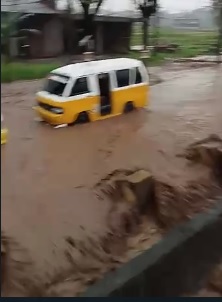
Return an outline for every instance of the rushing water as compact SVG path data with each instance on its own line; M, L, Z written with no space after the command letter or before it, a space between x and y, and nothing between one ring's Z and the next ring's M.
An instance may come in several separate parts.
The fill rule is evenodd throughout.
M166 72L162 75L165 81L153 87L151 91L151 103L148 109L111 119L72 127L57 129L35 121L35 116L32 107L34 103L34 94L41 83L39 81L21 82L2 85L2 109L9 131L9 141L7 145L3 146L1 158L2 162L2 228L11 235L27 249L34 260L37 271L44 275L55 271L68 264L63 254L67 247L64 238L68 236L81 239L88 237L100 238L108 232L107 215L111 206L109 200L99 200L93 193L93 187L102 178L115 169L131 169L139 167L148 169L159 179L176 182L180 185L187 181L199 177L203 171L195 172L191 169L185 169L185 161L175 155L192 141L203 137L211 133L221 133L222 125L222 108L221 103L222 71L211 68L202 68L197 69Z

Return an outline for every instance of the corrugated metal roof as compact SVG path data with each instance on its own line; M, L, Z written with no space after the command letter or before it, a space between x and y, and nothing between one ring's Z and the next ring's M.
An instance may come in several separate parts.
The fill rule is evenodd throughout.
M141 18L141 13L137 8L134 0L104 0L97 14L98 17L118 17L132 19ZM51 9L45 5L39 0L1 0L1 12L7 12L11 11L12 12L32 13L49 14L53 14L57 13L55 10ZM73 0L73 10L74 14L82 14L83 10L81 4L78 0ZM58 0L58 9L65 9L65 0ZM95 8L95 4L93 4L89 7L93 11Z
M116 11L106 10L104 10L97 13L98 18L99 17L116 17L127 18L134 19L142 17L142 16L139 11L135 12L129 11L131 10L126 11L122 11L118 12L119 11L114 12Z
M38 0L1 0L1 11L4 12L15 12L39 14L54 14L57 12L43 4Z
M97 16L100 17L112 17L131 18L129 19L136 18L140 18L141 14L136 5L134 0L104 0L98 11ZM75 0L74 2L73 0L73 10L74 14L82 14L83 10L81 4L79 0ZM65 9L65 4L66 4L64 0L59 0L58 3L58 7L61 9ZM89 9L93 12L94 11L96 6L95 4L91 4Z
M118 17L133 18L137 18L141 16L141 14L136 5L134 0L104 0L98 11L97 15L100 16L111 16Z

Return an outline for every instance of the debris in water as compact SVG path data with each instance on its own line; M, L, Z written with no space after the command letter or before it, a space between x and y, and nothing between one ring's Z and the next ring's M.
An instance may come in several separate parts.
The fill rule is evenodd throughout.
M64 128L68 126L68 124L60 124L62 125L58 125L53 128L55 129Z
M143 170L136 170L135 172L129 171L115 171L106 178L102 179L100 183L96 185L96 189L107 196L111 197L115 202L119 201L123 201L132 206L132 207L136 207L139 211L143 212L149 207L153 197L154 186L153 177L150 172Z
M196 162L201 163L213 169L213 170L217 175L221 175L222 163L222 139L218 136L213 134L202 140L194 143L189 146L186 151L185 156L187 159Z
M36 122L43 122L43 119L39 117L35 117L34 120Z

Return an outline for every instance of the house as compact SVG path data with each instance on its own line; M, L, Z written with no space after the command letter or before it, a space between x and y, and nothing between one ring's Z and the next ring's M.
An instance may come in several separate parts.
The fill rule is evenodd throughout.
M64 6L55 8L53 0L1 0L1 7L2 13L14 12L21 13L18 24L19 33L14 39L14 49L17 48L13 53L21 54L23 49L29 58L43 58L56 57L66 53L71 44L72 53L77 53L82 52L77 42L84 38L83 27L83 11L79 0L73 1L73 19L69 20L70 24L66 27L69 18L66 18ZM97 54L125 53L129 52L132 23L141 20L141 16L133 0L104 0L97 13L94 17L94 22L93 33L95 49L94 49ZM93 14L93 4L90 13ZM66 33L68 28L69 34L71 29L71 35ZM66 3L61 0L60 4Z
M142 17L140 12L137 8L134 0L104 0L101 5L97 13L94 16L95 10L95 4L92 3L90 7L89 14L94 15L93 20L94 20L93 33L94 43L95 47L94 50L98 55L107 54L114 54L127 53L130 48L130 44L132 25L135 22L141 21ZM84 38L81 31L83 18L83 10L79 0L75 0L73 3L73 13L75 16L75 24L78 37L78 41ZM61 4L60 9L64 9L63 4L62 6L63 1L60 1Z
M46 0L32 1L34 0L1 0L1 13L4 14L10 13L11 14L16 13L16 17L20 12L17 23L17 31L11 38L11 54L18 56L25 52L27 57L32 58L42 58L55 57L63 54L65 49L63 23L54 6L54 1Z
M142 17L141 13L136 6L135 1L131 0L104 0L95 18L96 30L96 51L98 54L107 53L127 53L130 48L130 44L132 28L132 24L135 22L141 21Z

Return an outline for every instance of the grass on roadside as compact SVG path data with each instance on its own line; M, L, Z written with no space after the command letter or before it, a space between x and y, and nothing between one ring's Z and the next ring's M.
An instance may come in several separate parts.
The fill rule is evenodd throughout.
M208 46L215 42L217 38L217 33L216 31L204 32L198 31L194 31L170 30L166 30L160 29L159 32L159 37L160 43L176 43L182 46L191 45L208 45ZM134 29L131 41L131 45L140 45L142 42L142 33L140 30ZM151 42L154 37L155 33L155 31L151 31L150 34Z
M31 80L44 78L46 76L54 69L55 69L60 66L60 64L55 62L53 63L46 62L44 63L35 63L33 64L28 62L20 63L16 62L13 62L9 63L2 63L1 68L1 82L3 83L7 83L15 81L26 80ZM164 61L165 55L163 54L156 54L158 55L152 57L149 61L149 65L157 65ZM128 57L138 59L140 58L140 54L137 52L131 52L126 56Z
M20 63L16 62L8 63L3 63L2 61L1 70L1 81L2 83L6 82L10 82L18 80L28 80L44 78L48 73L59 66L59 64L57 63L42 63L36 64L28 63Z
M166 44L175 43L179 45L179 50L174 53L157 53L149 59L149 65L159 65L167 59L177 58L184 57L191 57L207 53L210 47L215 43L217 35L216 32L187 32L175 30L165 30L161 29L159 35L159 40L160 44ZM10 82L18 80L28 80L44 78L49 72L56 68L60 65L58 60L54 62L35 63L27 62L20 63L18 62L5 63L2 58L1 73L1 82ZM131 45L142 45L142 34L140 29L136 28L133 33L131 41ZM126 56L133 58L139 59L141 54L137 51L132 51ZM151 38L150 40L152 45L153 37L154 33L151 32Z
M166 58L166 54L160 53L159 53L155 55L150 58L149 57L148 64L149 66L153 66L160 65L162 63L163 63ZM141 55L140 52L136 51L131 51L128 55L127 57L135 59L138 59L139 60Z
M170 58L186 57L190 57L209 53L210 48L216 43L217 39L217 32L204 32L190 31L188 32L176 30L165 30L161 29L159 33L159 38L158 40L160 44L176 44L179 46L179 50L172 54L166 53L157 54L154 58L151 58L151 61L157 61L164 56ZM142 32L136 28L133 33L131 41L131 46L138 45L142 45ZM150 43L152 44L155 38L155 32L150 31Z

